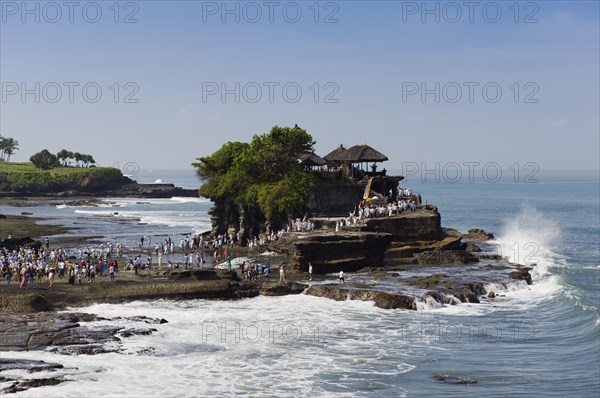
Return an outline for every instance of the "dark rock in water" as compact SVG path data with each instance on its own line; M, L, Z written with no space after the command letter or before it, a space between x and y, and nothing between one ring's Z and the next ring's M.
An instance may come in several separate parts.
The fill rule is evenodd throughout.
M422 289L431 289L436 286L440 285L443 282L448 280L449 276L445 274L433 274L424 277L418 276L413 277L406 280L405 282L412 286L416 286Z
M437 249L435 250L429 251L417 254L416 257L419 265L432 265L455 264L465 264L479 262L478 258L468 252L459 250L441 250Z
M341 286L331 285L312 285L306 292L306 294L319 297L326 297L337 301L350 300L373 301L377 307L385 309L403 309L416 310L416 305L415 298L398 294L395 294L372 290L345 288Z
M490 291L487 296L487 297L491 299L496 297L495 293L493 291Z
M468 240L481 241L485 241L489 240L494 239L494 237L493 233L489 233L481 229L470 229L467 234L463 234L463 237Z
M17 381L10 386L0 391L1 392L7 394L28 390L28 389L37 387L57 385L67 380L60 378L43 378L41 379L35 379L23 381Z
M44 371L51 372L60 369L64 369L63 365L55 363L50 363L38 360L29 360L5 358L0 358L0 372L11 370L26 370L30 373L40 372ZM12 383L0 391L0 395L14 393L27 390L30 388L44 386L56 385L66 381L62 378L43 378L26 380L18 379L14 379L7 377L0 377L0 382L5 384Z
M50 352L59 354L64 355L93 355L109 353L115 353L120 351L118 347L110 348L97 344L90 344L86 345L78 345L64 346L51 349Z
M129 322L143 322L147 324L161 324L168 323L168 321L164 319L158 318L152 318L145 316L135 316L131 317L119 317L111 318L111 321L120 320L126 321Z
M514 279L526 281L528 285L532 285L532 278L530 272L531 268L525 267L521 267L516 270L510 273L509 276Z
M147 329L130 329L124 330L120 332L119 333L120 336L125 338L130 337L136 335L149 335L158 330L154 328L149 328Z
M31 373L36 372L53 370L58 369L62 369L63 365L55 363L49 363L39 360L10 359L8 358L0 358L0 371L4 371L18 369L22 369L26 370Z
M489 270L495 270L493 271L502 270L511 269L512 267L505 265L496 265L488 264L481 268L483 268Z
M443 375L439 374L441 375L436 375L432 378L437 381L440 381L452 384L475 384L479 383L476 380L465 378L449 376L450 375Z
M274 283L272 284L264 284L261 286L260 293L261 295L270 296L279 296L291 294L299 294L303 292L309 285L298 283L291 282L284 285Z
M29 212L22 212L19 214L24 215L33 215L33 213Z
M480 259L496 260L498 261L503 260L503 257L501 255L495 254L492 255L488 254L484 254L479 256Z
M31 388L31 387L50 386L59 384L63 382L64 380L59 379L55 378L43 378L41 379L34 379L26 381L20 383L20 386Z
M467 242L469 243L466 243L465 250L466 251L470 253L476 252L480 252L482 251L480 247L477 245L471 242Z

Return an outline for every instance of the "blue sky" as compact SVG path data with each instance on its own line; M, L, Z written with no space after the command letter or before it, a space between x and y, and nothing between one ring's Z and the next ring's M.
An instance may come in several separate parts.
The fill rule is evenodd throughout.
M300 125L315 137L317 153L324 155L339 145L367 143L389 156L388 169L401 169L404 162L434 163L495 162L505 168L534 161L541 169L598 169L600 148L599 117L600 102L599 1L473 2L472 16L464 2L344 1L255 2L149 1L127 2L74 2L72 20L64 3L27 1L28 13L23 8L23 2L0 1L0 78L2 85L0 132L19 141L21 150L11 159L19 161L46 147L54 153L63 148L93 154L100 165L135 162L142 168L187 168L196 157L208 155L227 141L250 141L252 134L268 132L273 125ZM223 87L231 92L221 97Z

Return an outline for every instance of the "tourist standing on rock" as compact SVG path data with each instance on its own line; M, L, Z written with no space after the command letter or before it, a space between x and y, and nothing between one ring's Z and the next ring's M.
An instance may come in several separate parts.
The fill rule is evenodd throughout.
M109 270L110 280L113 281L114 281L115 273L115 269L114 265L110 265Z
M309 261L308 273L309 271L309 281L312 281L313 267L311 263Z
M144 247L144 235L142 235L142 237L140 239L140 248Z
M228 271L229 269L230 271L232 266L231 259L230 255L227 255L226 259L228 267Z
M280 284L287 284L285 277L285 274L284 267L282 266L279 267L280 281L279 279Z
M344 275L344 274L343 270L340 270L339 275L339 283L341 284L345 284Z
M27 268L22 266L20 274L21 276L21 282L20 287L21 289L26 288L27 284L28 275L27 274Z
M45 245L48 250L49 247L49 239L47 236L45 239Z
M11 270L7 267L3 267L3 273L5 277L7 285L9 285L11 280L12 274Z
M51 289L53 285L54 279L54 270L55 269L51 268L48 275L49 289Z

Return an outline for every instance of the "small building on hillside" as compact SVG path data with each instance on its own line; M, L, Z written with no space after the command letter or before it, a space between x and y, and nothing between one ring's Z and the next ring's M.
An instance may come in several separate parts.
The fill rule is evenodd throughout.
M299 154L297 160L299 165L303 167L304 170L321 170L321 168L327 165L327 161L317 155L313 152L306 152Z
M327 161L329 171L342 172L352 178L362 179L366 176L370 177L379 176L385 176L387 172L385 169L377 172L378 164L388 160L388 157L375 149L365 144L356 145L347 149L342 145L322 158Z

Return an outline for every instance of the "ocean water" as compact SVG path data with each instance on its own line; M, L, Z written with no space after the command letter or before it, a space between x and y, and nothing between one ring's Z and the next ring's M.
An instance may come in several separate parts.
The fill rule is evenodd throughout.
M48 352L1 353L3 357L38 359L65 364L65 368L51 373L73 380L59 385L28 390L14 396L97 396L116 397L127 396L382 397L547 396L598 397L600 393L600 185L597 173L569 172L541 172L535 184L503 180L493 183L482 181L435 182L409 178L403 183L440 208L443 226L461 229L482 228L497 235L490 247L515 262L534 264L534 285L528 286L518 283L493 289L504 296L477 304L440 305L423 301L418 311L382 310L367 302L339 302L303 295L280 297L260 297L237 301L170 301L136 302L119 305L99 304L73 311L86 311L108 317L143 315L168 319L168 324L154 325L158 331L151 335L125 338L123 352L90 356L65 356ZM141 231L151 231L155 235L192 233L207 228L209 202L202 200L115 200L104 207L70 208L58 204L28 209L2 207L4 213L27 211L56 218L47 222L81 222L81 234L93 231L104 239L125 239L135 244ZM169 182L169 173L153 170L151 179ZM38 374L16 374L22 378L43 377ZM458 380L473 381L477 384L457 384ZM186 182L193 187L193 173ZM119 215L99 213L114 211Z

